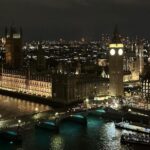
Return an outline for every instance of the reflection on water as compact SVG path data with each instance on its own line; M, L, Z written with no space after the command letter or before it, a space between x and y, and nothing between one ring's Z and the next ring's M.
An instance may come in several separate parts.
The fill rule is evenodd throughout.
M113 150L117 149L121 149L120 144L120 134L121 134L117 129L116 131L114 123L110 122L111 123L105 123L100 129L101 134L100 139L101 144L100 144L103 149L115 149ZM106 139L108 140L105 140Z
M113 122L105 122L104 120L97 118L88 117L88 123L87 127L85 126L80 125L72 123L64 122L60 124L60 132L59 134L53 133L47 130L38 129L34 129L31 131L26 131L24 135L23 136L23 144L19 146L11 144L4 144L0 142L0 149L5 150L16 150L17 148L21 148L24 150L139 150L144 149L142 150L147 150L150 148L136 146L122 145L120 144L120 140L121 130L116 130Z
M50 149L55 150L63 150L64 148L64 140L62 136L58 135L55 135L51 138L50 143Z
M16 98L14 98L7 96L0 95L0 114L1 118L6 119L11 118L15 116L19 116L29 114L36 112L41 112L46 111L52 109L51 107L36 103L23 100Z

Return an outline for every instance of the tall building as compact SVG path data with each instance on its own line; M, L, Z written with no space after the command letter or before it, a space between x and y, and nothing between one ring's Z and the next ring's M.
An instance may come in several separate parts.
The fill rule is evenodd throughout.
M138 44L139 58L139 74L141 75L143 73L144 67L144 50L143 43L140 41Z
M21 67L22 63L22 32L21 28L18 32L17 29L14 27L10 27L9 31L7 27L5 30L5 62L6 66L10 68L14 68L17 69Z
M114 31L114 33L112 41L109 46L109 69L110 85L109 89L110 93L110 96L123 96L123 66L123 55L124 51L123 50L124 46L121 41L119 34L117 30L117 26Z
M141 87L142 89L141 88L142 96L143 98L150 102L150 66L148 63L145 67L143 72L141 76Z
M142 41L138 40L135 45L135 55L132 57L128 55L129 65L130 70L132 75L131 80L135 80L133 81L139 80L140 75L144 74L143 73L144 67L144 46Z

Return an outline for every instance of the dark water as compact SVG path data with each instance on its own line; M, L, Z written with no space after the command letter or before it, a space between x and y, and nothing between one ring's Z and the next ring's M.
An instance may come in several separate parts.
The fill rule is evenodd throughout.
M113 122L107 122L101 119L92 117L88 117L88 123L87 127L72 123L66 122L62 122L60 126L60 132L59 134L48 132L50 131L39 129L34 129L31 131L27 131L24 135L24 137L23 144L19 146L9 143L4 143L0 140L0 150L17 150L15 149L22 150L73 150L143 150L150 149L147 147L132 146L122 145L120 143L120 139L121 131L116 129Z

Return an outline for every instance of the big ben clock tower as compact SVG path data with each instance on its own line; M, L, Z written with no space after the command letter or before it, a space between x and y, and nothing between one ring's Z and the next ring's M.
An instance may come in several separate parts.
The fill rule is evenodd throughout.
M119 34L117 30L117 26L114 31L114 33L112 41L110 45L109 46L109 73L110 83L109 90L110 96L123 96L124 91L123 90L123 58L124 50L123 52L124 45L123 45L119 36Z

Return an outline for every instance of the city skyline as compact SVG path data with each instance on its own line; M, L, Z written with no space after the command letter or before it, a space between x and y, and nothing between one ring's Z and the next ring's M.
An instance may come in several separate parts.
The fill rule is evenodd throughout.
M35 1L25 0L21 1L17 0L9 1L11 0L2 0L0 3L0 20L1 18L0 33L2 34L6 25L10 25L13 24L17 26L22 26L24 33L24 39L34 40L39 40L43 39L50 40L56 40L62 38L68 40L78 40L84 37L91 40L99 39L102 33L112 33L112 29L114 28L115 24L118 24L121 29L123 35L136 36L149 38L149 28L150 22L148 22L149 14L149 10L150 2L147 0L142 1L138 0L125 0L121 1L117 0L108 0L103 1L93 0L60 0L62 1L55 0Z
M150 34L149 29L150 23L149 19L150 15L150 0L44 0L0 0L0 17L1 21L0 26L0 149L7 150L17 149L18 150L98 150L127 150L131 149L136 150L149 150L150 146Z

